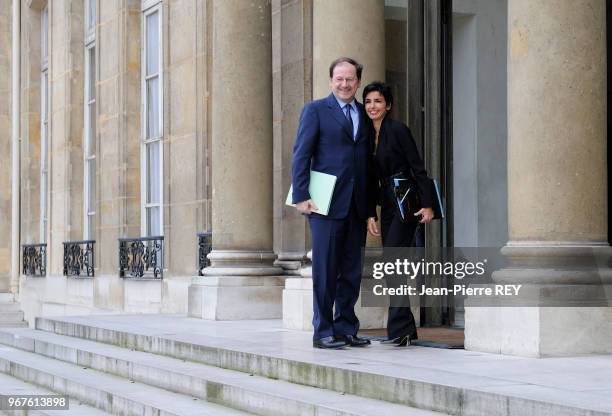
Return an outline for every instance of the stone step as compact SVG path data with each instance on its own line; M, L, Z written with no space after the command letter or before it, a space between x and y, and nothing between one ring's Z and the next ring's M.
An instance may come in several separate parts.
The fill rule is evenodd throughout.
M75 400L69 400L69 408L65 410L0 410L0 415L15 416L51 416L55 415L68 416L106 416L110 414L95 408L83 404ZM34 385L4 374L0 373L0 395L10 395L14 396L33 395L56 395L57 393L51 391Z
M13 293L1 292L0 295L0 303L8 302L12 302L15 300L14 295Z
M533 394L516 383L490 377L425 368L412 367L412 372L398 372L387 364L360 366L359 362L337 363L338 351L319 351L305 354L302 350L283 350L282 346L262 348L258 343L252 344L228 338L198 335L196 344L191 336L174 334L175 330L170 329L154 330L129 323L122 323L109 320L97 320L87 317L36 318L36 328L45 331L200 363L264 377L404 405L409 407L462 416L505 416L514 415L527 416L554 415L597 416L612 415L606 403L602 404L589 399L588 393L576 398L554 389L540 389L540 394Z
M65 394L88 405L113 414L122 416L143 415L176 416L229 416L248 415L246 413L190 397L97 371L87 367L71 364L7 346L0 346L0 372L54 391L60 394Z
M20 310L20 304L17 302L0 302L0 314L4 312L15 312Z
M12 323L23 322L24 316L23 312L18 310L19 311L0 311L0 323Z
M0 328L13 328L28 327L28 323L25 321L21 321L19 322L0 322Z
M0 330L0 343L60 360L106 372L179 393L186 394L223 405L264 416L283 415L308 415L331 414L339 416L378 415L383 414L421 416L443 416L439 413L406 407L401 405L295 384L280 380L272 380L263 377L147 353L31 329Z

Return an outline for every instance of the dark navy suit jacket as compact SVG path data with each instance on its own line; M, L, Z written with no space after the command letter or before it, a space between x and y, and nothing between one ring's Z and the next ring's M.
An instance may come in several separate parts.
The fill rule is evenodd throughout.
M337 179L327 219L341 219L348 216L352 198L354 198L358 216L364 220L367 216L367 178L369 147L364 108L362 104L356 103L359 110L359 126L356 139L353 140L348 121L333 94L306 104L301 115L295 145L293 151L292 177L293 191L293 204L310 199L308 188L311 169L336 176Z

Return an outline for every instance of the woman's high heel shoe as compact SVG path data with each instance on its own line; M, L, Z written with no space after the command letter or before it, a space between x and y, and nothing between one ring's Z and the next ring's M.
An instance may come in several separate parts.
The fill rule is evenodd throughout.
M411 345L411 338L407 335L402 337L401 338L397 343L396 347L405 347Z
M398 337L386 340L381 342L383 344L395 344L395 346L399 347L403 347L411 344L411 340L417 338L411 338L410 335L404 335Z
M397 344L401 342L404 337L405 336L400 336L398 337L389 339L382 341L381 340L381 344Z

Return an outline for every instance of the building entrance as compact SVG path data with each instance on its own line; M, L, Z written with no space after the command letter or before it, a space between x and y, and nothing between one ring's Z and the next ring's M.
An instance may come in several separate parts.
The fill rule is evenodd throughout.
M400 97L393 116L407 123L414 135L430 176L439 180L446 208L446 219L429 224L424 234L424 244L429 247L502 247L507 241L507 58L507 0L402 0L386 0L386 80L393 85L395 96ZM421 308L421 324L463 327L463 312L461 299L441 299L434 307Z

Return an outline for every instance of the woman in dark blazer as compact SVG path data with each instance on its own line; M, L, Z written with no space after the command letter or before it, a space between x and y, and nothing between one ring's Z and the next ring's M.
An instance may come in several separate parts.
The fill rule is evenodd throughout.
M389 85L376 81L366 86L363 91L363 102L370 121L370 135L372 155L371 184L372 200L376 200L381 207L381 227L383 247L413 247L413 240L418 223L428 223L433 217L433 200L432 185L409 128L404 123L391 119L388 115L393 99ZM422 209L415 213L415 221L402 222L395 206L395 200L389 182L392 176L402 172L407 176L412 175L416 181ZM403 346L409 345L411 340L418 338L415 320L406 298L402 300L402 307L394 306L389 307L387 327L388 341ZM368 231L373 235L380 235L376 222L375 204L370 204L368 223Z

